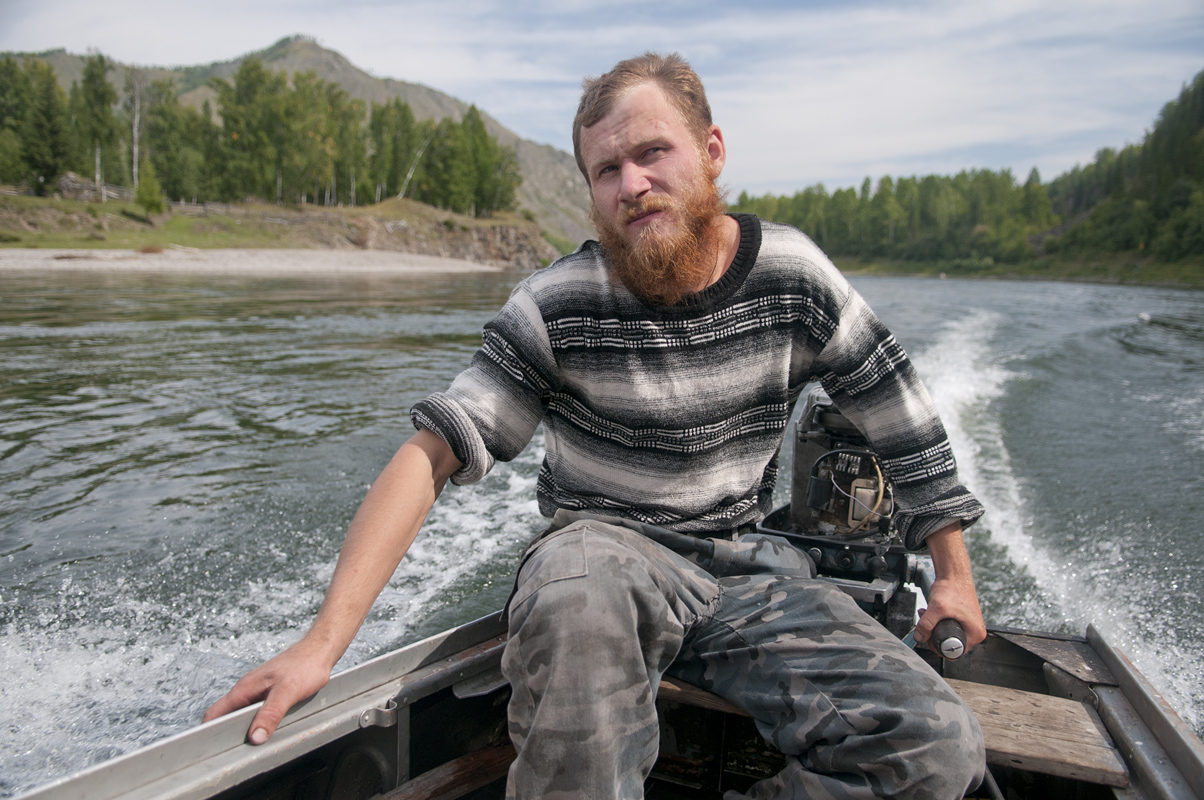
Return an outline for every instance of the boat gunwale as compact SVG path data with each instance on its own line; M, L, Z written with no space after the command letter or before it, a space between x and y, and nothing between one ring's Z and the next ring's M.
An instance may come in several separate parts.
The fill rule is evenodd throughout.
M1168 704L1163 696L1133 664L1124 651L1109 644L1094 626L1089 623L1086 636L1087 642L1105 663L1115 678L1121 694L1134 711L1138 720L1147 727L1169 759L1175 770L1196 797L1204 797L1204 746L1180 715ZM1112 728L1120 721L1110 714L1102 716L1114 739L1122 739L1120 732ZM1130 762L1131 754L1122 750L1126 760ZM1111 719L1114 725L1107 725ZM1105 701L1101 696L1100 705Z
M117 798L154 798L179 800L208 797L297 758L299 746L307 752L360 728L360 714L402 696L409 684L423 684L426 691L437 689L440 673L448 684L485 670L498 658L505 627L498 612L399 648L332 676L325 688L290 709L274 735L265 745L252 746L245 739L260 702L47 783L18 796L23 800L113 800ZM467 651L483 648L474 660Z
M398 724L408 725L408 707L413 701L497 667L507 634L500 611L384 654L333 676L327 686L289 711L274 738L262 746L246 744L246 731L261 702L21 794L22 800L111 800L120 796L137 800L199 800L236 786L354 732L365 725L364 713L394 703L398 709ZM1172 787L1181 786L1194 797L1204 797L1204 745L1122 652L1109 645L1092 625L1083 636L988 625L988 633L1019 635L1085 644L1100 656L1116 678L1116 684L1092 683L1098 706L1106 703L1107 689L1118 692L1130 709L1132 724L1106 712L1101 715L1118 745L1148 729L1172 763L1151 768L1131 749L1121 748L1125 762L1139 774L1151 773L1142 783L1158 797L1187 797Z

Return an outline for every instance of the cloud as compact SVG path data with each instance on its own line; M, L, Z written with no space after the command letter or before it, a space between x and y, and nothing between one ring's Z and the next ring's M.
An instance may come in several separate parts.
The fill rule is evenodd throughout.
M1161 20L1137 7L1117 6L1112 17L1090 16L1081 4L1065 3L1055 9L1009 4L946 5L941 14L920 15L884 11L865 20L833 13L808 19L808 36L795 54L772 62L773 73L760 80L738 75L710 82L718 116L724 120L731 150L729 182L783 191L802 175L840 185L856 184L865 175L922 173L945 163L949 172L964 167L1009 167L1022 172L1036 164L1047 178L1089 157L1099 147L1137 140L1163 103L1200 67L1199 48L1151 46L1173 40L1187 26L1196 32L1185 39L1198 45L1202 27L1197 9ZM950 157L976 156L975 161L950 163Z
M619 59L649 49L681 51L702 75L730 148L725 180L736 190L785 192L823 180L831 187L856 184L866 175L948 172L970 167L1011 168L1021 176L1035 164L1047 179L1091 156L1097 148L1138 141L1163 104L1204 65L1204 12L1198 0L1064 0L1055 4L1026 0L863 2L646 3L623 0L514 3L491 0L445 3L347 0L343 3L217 0L193 7L138 0L116 0L103 4L71 0L5 2L0 49L95 48L122 60L146 64L205 63L263 48L286 34L307 33L376 75L427 84L478 105L524 137L570 149L569 127L583 75L601 73Z

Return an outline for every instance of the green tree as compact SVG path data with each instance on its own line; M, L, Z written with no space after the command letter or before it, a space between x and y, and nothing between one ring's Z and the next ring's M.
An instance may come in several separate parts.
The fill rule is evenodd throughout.
M415 198L427 204L463 213L470 211L474 196L472 168L462 126L448 118L443 118L435 128L433 138L421 164L422 173L416 180Z
M1204 254L1204 191L1197 190L1191 194L1187 205L1173 210L1166 222L1161 225L1153 244L1155 255L1166 260L1177 260L1193 255Z
M1052 208L1052 203L1046 187L1042 185L1037 167L1033 167L1026 180L1023 188L1022 213L1026 222L1038 230L1046 229L1054 224L1055 218Z
M85 61L79 89L79 108L76 123L81 140L88 144L94 157L94 180L102 201L106 199L103 189L101 167L102 149L111 145L116 133L113 107L118 98L117 91L107 78L107 74L115 68L102 54L97 53L89 56Z
M7 54L0 62L0 183L19 183L27 179L28 171L23 152L23 130L28 123L33 97L33 91L29 73Z
M396 98L390 102L383 105L373 103L368 134L371 151L369 158L369 168L376 202L399 193L404 180L416 158L423 139L422 134L409 105Z
M461 122L464 143L471 173L472 193L470 212L476 216L488 216L497 211L513 208L516 188L522 181L514 151L501 147L495 138L487 132L479 110L472 104Z
M1029 237L1047 230L1058 218L1052 213L1050 199L1035 170L1023 186L1018 186L1010 171L968 170L953 176L929 176L893 179L883 175L875 185L868 177L859 188L840 189L829 196L821 184L785 197L740 195L735 208L799 227L835 256L879 256L930 261L962 259L1017 262L1034 256Z
M211 182L204 156L206 140L218 138L216 127L193 108L181 107L174 82L165 79L151 83L146 92L144 119L145 152L150 158L163 189L168 197L184 199L211 199L210 186ZM209 166L216 168L221 166L215 163Z
M828 237L828 220L830 213L830 198L824 185L821 183L810 187L795 195L796 199L798 225L809 231L819 244L824 247Z
M266 70L259 59L248 58L241 63L231 84L219 79L212 80L211 85L217 92L222 124L222 148L225 155L221 191L225 199L238 199L251 196L265 197L274 196L280 173L279 144L283 137L280 120L287 91L287 82L283 75Z
M139 184L139 168L141 160L139 152L143 131L144 106L148 87L148 79L146 73L141 69L130 67L126 69L124 91L125 97L123 107L130 122L132 183L136 191Z
M322 81L312 72L297 72L290 81L282 74L270 72L256 58L243 61L230 81L210 80L217 94L218 126L207 103L200 114L180 105L175 83L159 80L139 92L133 84L127 90L131 140L138 129L139 153L145 151L167 197L235 199L253 197L300 203L354 204L408 191L425 203L481 216L512 207L521 177L514 151L499 146L476 107L470 108L462 121L416 122L409 106L399 100L373 105L371 118L366 121L366 105L335 84ZM74 90L78 118L88 114L83 88ZM137 168L141 185L141 157Z
M53 70L49 65L39 61L31 61L26 65L33 93L28 117L22 129L22 140L21 147L25 163L31 174L32 184L41 195L51 190L55 178L65 169L69 152L67 102L65 94L59 85Z
M913 176L908 178L900 178L896 185L895 195L900 207L901 222L905 232L901 239L901 244L910 245L917 241L921 233L920 222L920 197L918 180Z
M333 147L330 171L330 195L329 204L347 203L353 205L357 202L357 177L366 180L364 128L365 106L363 102L350 97L345 90L333 83L326 83L324 87L327 113L333 141ZM361 188L359 195L361 200L364 192Z
M294 75L292 91L288 95L284 106L285 136L282 152L282 161L284 168L284 195L302 202L318 202L323 181L328 181L333 168L336 145L329 116L326 111L326 85L311 72L299 72Z
M896 197L894 181L888 176L883 176L880 180L871 202L872 210L872 227L874 231L873 245L876 252L887 252L894 246L896 228L904 218L903 209Z
M1048 189L1054 211L1075 223L1054 245L1062 252L1113 252L1131 249L1142 251L1151 246L1159 259L1175 259L1204 254L1204 246L1195 232L1198 208L1193 202L1196 192L1204 191L1204 71L1182 90L1179 97L1164 106L1155 125L1140 145L1130 145L1119 151L1109 148L1099 150L1091 164L1078 166L1054 180Z

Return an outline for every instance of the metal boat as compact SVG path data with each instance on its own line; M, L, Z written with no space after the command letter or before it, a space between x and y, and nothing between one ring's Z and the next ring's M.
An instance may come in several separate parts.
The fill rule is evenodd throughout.
M515 754L507 738L506 715L509 688L499 669L507 633L500 612L402 648L336 675L320 692L292 709L269 743L254 748L244 741L256 705L33 790L23 800L200 800L361 800L382 797L392 800L488 800L503 797L506 771ZM962 655L952 637L943 657L920 645L917 650L976 711L987 745L988 778L970 797L1146 800L1204 798L1204 745L1126 657L1089 626L1082 637L990 626L986 641ZM811 393L795 431L792 503L769 514L759 529L787 538L810 555L823 578L837 584L892 632L908 641L918 601L935 579L929 558L905 551L891 527L891 487L859 433L820 390ZM660 755L644 790L648 798L716 798L778 772L785 758L765 744L744 712L716 695L669 679L659 686Z

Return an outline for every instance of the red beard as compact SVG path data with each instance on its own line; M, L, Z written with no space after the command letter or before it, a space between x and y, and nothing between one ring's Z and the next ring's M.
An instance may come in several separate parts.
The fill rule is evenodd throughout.
M662 195L648 197L638 205L621 210L619 225L602 218L595 205L590 215L612 268L623 285L635 295L655 305L672 305L685 296L704 289L717 267L716 261L722 234L721 218L726 208L714 181L701 177L681 201ZM661 235L650 226L642 230L635 244L629 244L618 227L652 211L661 211L681 222L676 233Z

